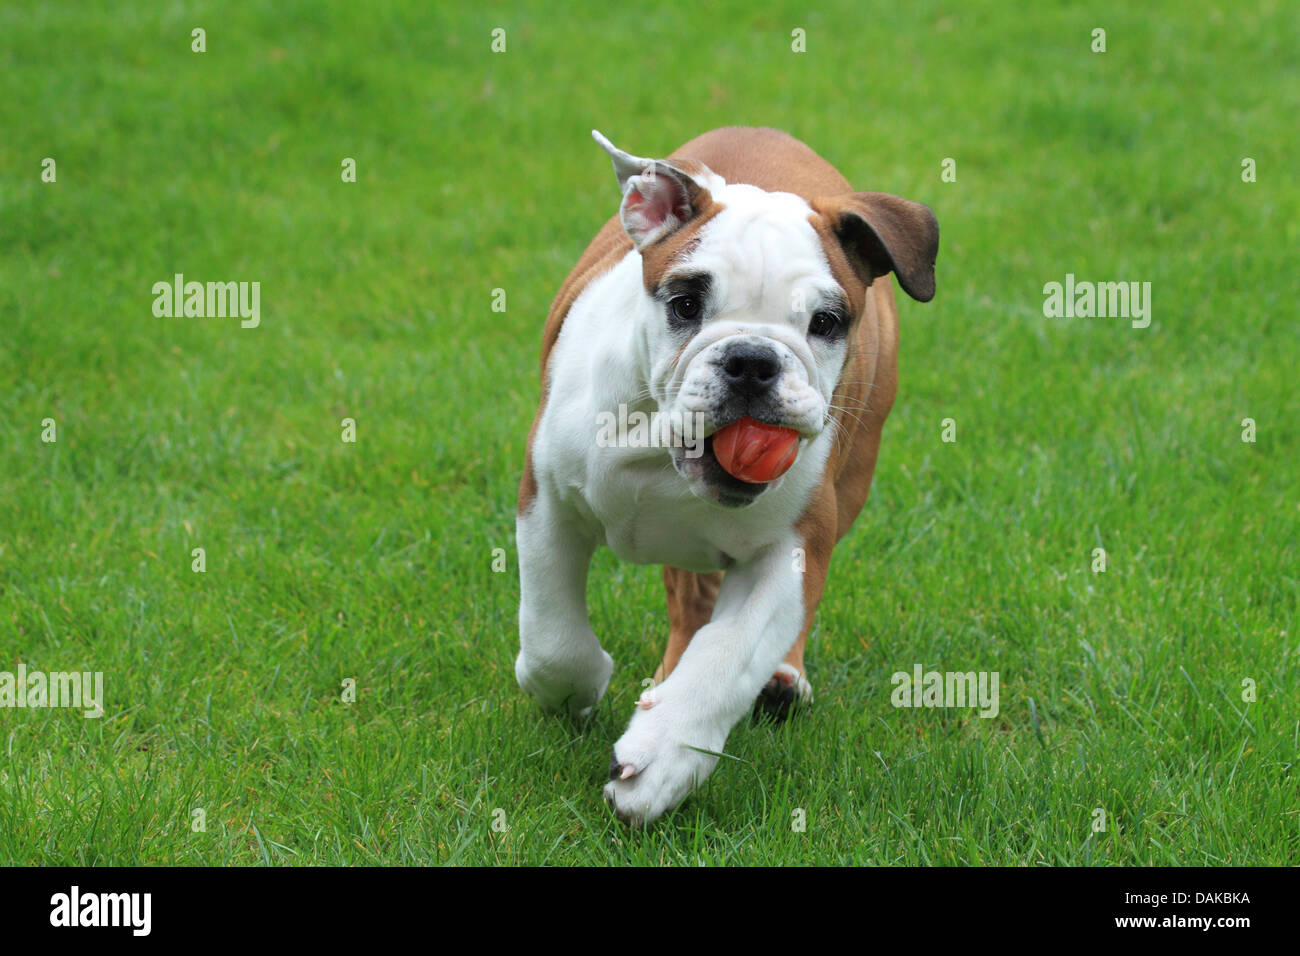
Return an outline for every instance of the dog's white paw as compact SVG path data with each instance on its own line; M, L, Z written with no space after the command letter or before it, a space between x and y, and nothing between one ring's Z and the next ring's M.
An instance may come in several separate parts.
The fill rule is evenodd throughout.
M598 656L583 659L553 660L536 664L521 652L515 663L515 674L520 687L536 699L548 711L567 713L576 719L585 718L604 695L614 666L612 657L602 649Z
M712 728L690 715L681 703L662 697L663 685L642 696L627 730L614 747L610 765L610 782L604 787L604 797L615 809L620 818L633 824L647 825L678 805L709 776L718 761L717 757L703 751L720 752L725 743L727 727Z

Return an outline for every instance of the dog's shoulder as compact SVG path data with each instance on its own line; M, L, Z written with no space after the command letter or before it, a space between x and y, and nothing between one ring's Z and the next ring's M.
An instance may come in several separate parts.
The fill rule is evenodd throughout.
M616 214L608 220L588 246L554 298L544 326L541 365L542 378L544 383L548 361L564 320L576 300L592 281L618 264L632 250L632 243Z

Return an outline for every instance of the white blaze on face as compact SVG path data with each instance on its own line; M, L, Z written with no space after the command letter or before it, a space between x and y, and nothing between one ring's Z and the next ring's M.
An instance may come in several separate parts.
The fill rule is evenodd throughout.
M652 389L661 407L681 415L704 414L709 432L721 424L712 420L712 412L727 390L718 359L741 339L773 349L782 367L771 400L783 423L809 438L821 430L845 356L846 338L828 340L808 335L810 317L822 309L835 307L845 295L832 277L821 242L809 221L811 206L793 194L767 192L749 185L727 185L716 198L725 208L702 227L699 239L684 259L673 263L666 276L705 274L709 279L708 301L699 328L682 348L682 332L672 332L662 320L656 327L652 354L663 357L653 371Z

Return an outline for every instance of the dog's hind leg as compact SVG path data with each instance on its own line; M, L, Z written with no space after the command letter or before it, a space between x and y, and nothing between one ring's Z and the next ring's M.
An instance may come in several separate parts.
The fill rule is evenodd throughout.
M657 684L670 674L696 632L710 621L723 577L722 571L702 574L665 566L663 570L670 625L668 645L654 679ZM755 701L756 712L766 713L780 720L786 718L796 704L811 703L813 696L803 663L803 654L807 638L814 624L815 607L809 614L797 641Z
M695 633L711 619L723 577L723 572L699 573L686 571L665 565L663 573L670 624L669 640L663 658L654 678L656 683L665 679L673 670Z
M804 665L803 656L808 637L813 628L817 609L823 595L832 551L837 539L833 489L823 487L823 507L809 510L798 526L803 538L800 568L803 587L804 621L797 639L753 702L755 717L765 714L779 720L785 720L796 706L812 703L813 695Z
M815 608L808 615L804 627L795 644L755 700L755 716L765 714L779 721L786 719L797 705L812 703L813 698L812 687L807 677L803 661L803 655L807 639L812 628L815 615Z

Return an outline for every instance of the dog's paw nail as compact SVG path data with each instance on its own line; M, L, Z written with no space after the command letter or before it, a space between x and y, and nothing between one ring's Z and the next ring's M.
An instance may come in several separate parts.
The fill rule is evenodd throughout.
M619 761L616 753L611 755L609 770L609 778L611 781L616 780L625 780L635 775L638 771L634 764L629 763L625 764Z

